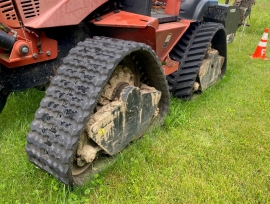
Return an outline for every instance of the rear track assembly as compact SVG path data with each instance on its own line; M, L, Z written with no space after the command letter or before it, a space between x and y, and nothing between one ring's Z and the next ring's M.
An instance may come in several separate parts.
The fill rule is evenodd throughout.
M221 36L224 37L225 33L224 27L220 24L216 23L193 23L171 52L170 54L171 58L175 60L180 62L178 71L166 77L169 85L170 92L176 97L181 98L185 100L189 100L192 96L194 91L200 90L199 76L198 77L199 72L204 60L208 57L207 53L209 49L209 46L211 51L211 47L218 50L220 55L225 58L223 65L219 68L221 68L220 76L224 75L226 67L226 44L222 45L216 49L215 44L217 43L213 42L219 39L214 39L217 32L220 32ZM227 42L223 41L220 38L220 42Z

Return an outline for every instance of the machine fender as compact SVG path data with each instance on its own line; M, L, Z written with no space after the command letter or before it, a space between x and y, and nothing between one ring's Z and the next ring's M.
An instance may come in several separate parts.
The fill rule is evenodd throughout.
M201 20L204 14L208 7L214 5L218 5L218 1L216 0L199 0L201 1L195 0L184 0L183 2L182 0L179 17L182 19L188 19L192 20L199 21Z

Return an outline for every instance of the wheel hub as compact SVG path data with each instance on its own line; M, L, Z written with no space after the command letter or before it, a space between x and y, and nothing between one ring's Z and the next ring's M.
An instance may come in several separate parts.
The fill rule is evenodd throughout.
M194 87L194 91L199 91L197 90L203 91L205 90L216 82L218 78L221 74L221 69L223 65L225 58L219 55L219 52L216 50L211 48L211 46L209 46L206 56L201 65L198 76L198 82L195 82Z
M150 87L147 89L139 89L138 87L128 86L121 92L120 98L116 101L114 101L104 106L96 113L92 116L86 128L89 137L94 141L108 154L113 155L119 152L129 143L136 138L140 136L149 125L156 114L156 110L158 109L158 103L161 97L161 93L155 89Z
M109 81L105 87L98 102L99 106L96 113L92 115L87 125L85 130L80 139L72 172L73 176L79 175L86 171L94 160L97 158L100 152L105 152L106 154L113 155L119 152L130 142L141 135L149 125L155 116L158 115L158 104L161 97L161 92L152 87L142 84L140 88L134 86L134 76L129 68L122 66L118 66L112 75Z

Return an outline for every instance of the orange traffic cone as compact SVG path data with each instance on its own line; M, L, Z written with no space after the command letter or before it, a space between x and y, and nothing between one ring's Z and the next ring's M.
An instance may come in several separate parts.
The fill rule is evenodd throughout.
M268 60L270 59L266 58L266 50L267 46L268 36L269 29L267 28L266 28L262 37L253 55L249 57L254 58L259 58L264 60Z

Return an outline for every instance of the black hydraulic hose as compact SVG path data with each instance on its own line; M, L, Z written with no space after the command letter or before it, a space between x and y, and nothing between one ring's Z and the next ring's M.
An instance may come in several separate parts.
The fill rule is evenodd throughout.
M0 31L0 48L1 48L8 51L11 50L16 40L16 38L12 36L1 30Z

